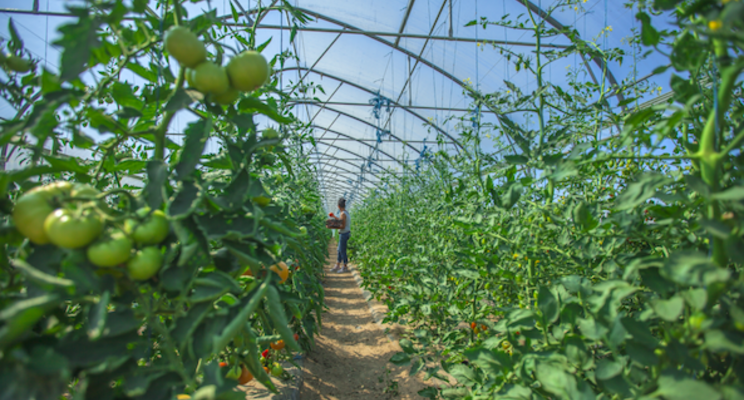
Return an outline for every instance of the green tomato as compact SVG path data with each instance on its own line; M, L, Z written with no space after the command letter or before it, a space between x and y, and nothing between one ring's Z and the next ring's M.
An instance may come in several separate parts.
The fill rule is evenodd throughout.
M238 365L234 365L228 372L226 375L226 378L237 380L240 376L242 372L240 367Z
M5 65L14 72L25 73L31 70L31 62L27 60L17 56L10 54L5 54Z
M219 95L227 92L230 88L229 81L225 70L221 67L210 61L206 61L198 65L194 70L192 77L192 79L196 89L201 92L206 94Z
M131 219L125 221L125 230L133 238L136 243L146 245L153 245L162 242L168 234L170 228L166 215L160 210L154 210L145 221L141 222ZM138 210L137 214L140 218L144 218L151 210L147 207Z
M266 358L262 356L261 358L260 356L260 362L263 366L266 362Z
M192 68L203 63L207 57L207 52L203 43L199 40L197 36L188 29L182 26L174 26L166 33L164 42L166 51L180 63L184 66Z
M232 86L238 90L247 92L252 91L260 87L267 81L270 72L268 64L265 58L259 53L255 51L246 51L230 59L228 63L226 69Z
M131 257L132 242L123 232L117 231L104 239L94 243L87 248L87 258L95 265L101 267L113 267L124 263Z
M276 377L278 377L282 375L284 371L283 367L277 363L276 363L272 366L271 370L271 374Z
M263 131L262 136L263 139L275 139L279 138L279 134L275 129L271 128L268 128Z
M257 196L252 198L252 201L257 204L261 207L264 207L270 204L272 198L261 195L262 196Z
M99 195L100 191L93 187L89 185L80 183L75 183L71 189L70 195L73 197L94 197Z
M230 87L226 92L219 94L213 96L212 99L217 103L224 105L229 105L233 103L238 99L240 95L238 91Z
M85 211L76 211L65 209L57 209L46 218L44 224L44 230L52 243L59 247L70 249L74 249L84 247L100 236L103 229L103 224L96 214Z
M127 271L132 279L141 281L149 279L159 271L163 262L163 255L159 247L150 246L136 252L134 256L127 262Z
M21 196L16 203L12 213L12 219L18 231L34 243L40 245L49 243L50 241L44 229L44 223L46 219L54 210L43 193L37 192L30 192Z
M706 321L707 317L704 313L701 312L697 312L690 316L688 320L690 325L693 329L694 330L700 330L700 329L705 321Z

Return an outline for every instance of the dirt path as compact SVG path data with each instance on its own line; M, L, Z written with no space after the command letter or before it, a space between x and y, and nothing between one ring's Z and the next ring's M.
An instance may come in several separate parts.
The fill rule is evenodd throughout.
M398 344L390 341L380 326L374 320L368 304L365 300L361 290L350 273L338 274L330 272L336 257L336 247L332 244L329 248L329 262L326 268L327 276L324 283L326 303L329 309L323 316L323 325L320 334L316 339L316 348L306 356L302 372L304 381L300 398L304 400L406 399L422 399L416 393L426 386L418 379L408 378L408 367L396 367L388 363L391 356L401 350Z

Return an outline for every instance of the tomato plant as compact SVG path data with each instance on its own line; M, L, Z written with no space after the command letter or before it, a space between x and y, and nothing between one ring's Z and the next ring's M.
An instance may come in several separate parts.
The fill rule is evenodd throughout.
M387 320L410 327L391 362L446 382L453 376L458 384L427 388L419 393L424 397L461 399L740 398L744 392L744 337L738 328L744 316L742 171L744 46L738 34L744 26L744 2L635 1L628 5L636 10L641 31L631 40L649 50L664 49L669 65L659 65L655 73L671 72L669 99L650 106L635 103L636 96L649 92L640 81L629 87L571 80L569 92L546 81L543 66L577 52L607 62L620 60L624 54L617 49L588 50L591 45L572 35L573 47L561 53L541 49L539 39L530 60L498 44L494 47L532 75L539 88L530 94L507 82L510 92L483 93L467 88L478 107L485 107L498 116L498 122L484 127L463 118L459 125L467 152L431 154L418 172L390 177L387 188L371 196L355 212L355 240L350 244L366 288L388 305ZM528 28L537 39L557 35L529 11L522 17L473 21L473 25ZM676 21L676 30L662 30L654 26L651 13ZM483 134L498 135L496 151L485 151L480 141ZM489 327L477 335L478 323Z
M51 72L32 59L10 21L11 40L0 43L11 54L0 59L7 78L0 85L0 93L17 112L14 118L0 122L0 135L10 151L29 155L20 169L0 171L0 216L3 220L0 251L0 398L60 399L63 395L78 399L146 398L151 400L181 398L243 399L245 395L234 387L253 379L276 391L260 360L259 350L281 340L287 350L272 355L274 362L301 350L292 333L301 331L305 346L311 344L320 322L324 301L320 280L330 235L323 227L320 196L314 172L298 148L306 129L294 119L283 96L272 97L278 83L260 74L237 77L251 83L250 92L231 86L223 60L264 49L254 41L255 27L236 31L210 13L189 16L183 0L148 1L89 1L69 8L72 15L61 27L59 73ZM176 115L189 116L181 141L170 135ZM270 119L282 135L262 137L258 126ZM221 44L225 33L245 48L237 50ZM72 157L61 152L64 147L84 151L89 157ZM266 72L289 55L283 54L270 57ZM290 259L304 266L287 279ZM277 9L292 12L300 23L305 17L281 3ZM276 275L268 269L271 265L285 265ZM207 152L207 143L216 143L217 152ZM236 14L241 23L248 17Z

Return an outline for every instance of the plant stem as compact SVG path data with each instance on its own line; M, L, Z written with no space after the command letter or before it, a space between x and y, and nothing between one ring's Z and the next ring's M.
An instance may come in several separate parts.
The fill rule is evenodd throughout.
M163 119L156 129L155 135L155 160L163 160L165 155L166 136L169 125L175 115L176 111L167 111L164 116ZM177 92L178 90L182 88L185 77L185 68L182 67L177 78L174 89L169 99L173 97Z

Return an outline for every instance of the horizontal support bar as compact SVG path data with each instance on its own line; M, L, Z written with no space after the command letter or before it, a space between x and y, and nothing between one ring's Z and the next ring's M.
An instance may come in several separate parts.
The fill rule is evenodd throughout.
M448 41L453 42L481 43L514 46L535 47L535 43L494 39L480 39L459 37L439 36L432 36L421 34L400 33L394 32L366 31L361 31L326 28L318 28L297 26L296 31L327 33L359 34L367 36L390 37L412 39ZM52 12L27 10L4 8L0 8L0 13L24 14L31 15L65 17L76 17L72 14L63 12ZM258 29L285 30L291 30L295 28L291 26L286 26L263 24L259 24ZM541 46L545 48L567 48L568 45L541 43ZM245 24L240 24L224 22L223 24L227 26L246 27Z
M368 103L350 102L334 102L330 101L324 102L320 102L309 100L290 100L289 103L300 104L305 104L316 105L323 104L332 105L355 106L363 106L372 107L373 105ZM406 107L410 109L435 110L436 111L441 110L441 111L472 112L473 110L462 108L435 107L429 106L423 106L407 105ZM485 109L480 111L483 113L493 113L492 111ZM394 105L390 105L390 109L398 108Z

